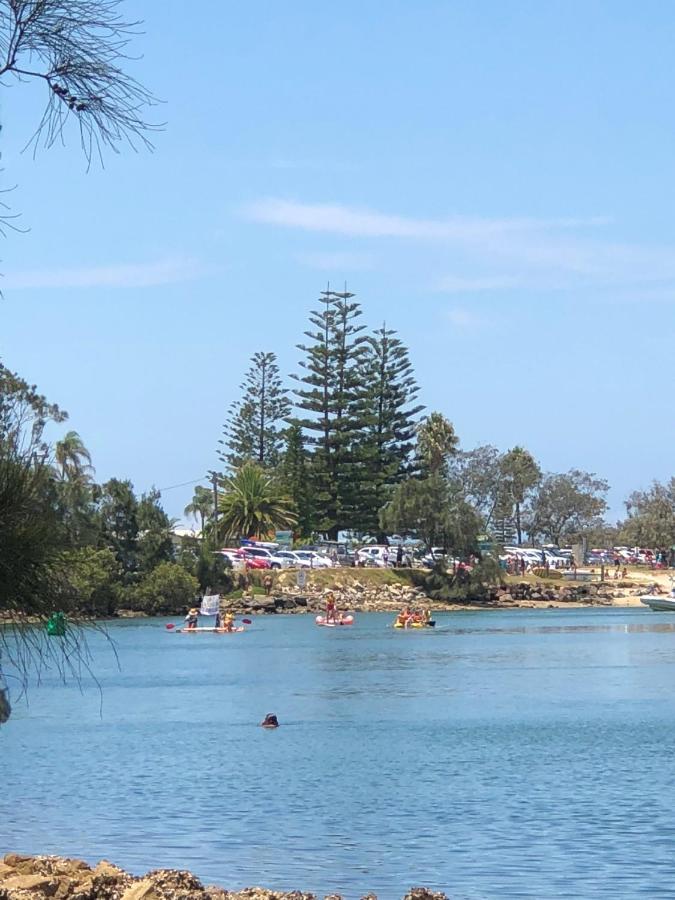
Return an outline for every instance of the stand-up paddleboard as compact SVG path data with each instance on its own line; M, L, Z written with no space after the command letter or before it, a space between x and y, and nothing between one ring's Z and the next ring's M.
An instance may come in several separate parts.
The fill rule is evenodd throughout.
M246 628L240 626L229 629L210 627L180 628L174 630L174 633L179 634L208 633L213 633L224 634L245 632Z
M347 615L341 616L336 620L327 621L326 616L317 615L315 619L316 625L326 627L336 627L350 625L354 624L354 615Z

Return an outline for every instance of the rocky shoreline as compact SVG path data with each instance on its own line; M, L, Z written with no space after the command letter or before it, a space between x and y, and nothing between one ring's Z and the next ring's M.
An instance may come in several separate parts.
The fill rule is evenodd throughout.
M141 876L134 876L104 859L93 867L81 860L52 856L26 856L15 853L7 853L0 863L0 900L319 900L317 895L300 891L282 892L255 887L234 891L215 886L204 886L198 878L188 871L161 869L151 871ZM446 894L421 887L413 887L402 900L448 900ZM326 895L325 900L341 900L341 894ZM377 900L376 894L369 893L361 900Z
M617 587L604 583L553 585L542 582L516 582L493 588L486 598L460 602L441 602L428 598L423 589L401 584L381 585L362 584L357 578L348 585L328 587L317 586L300 590L294 586L281 586L271 591L269 595L248 593L236 598L228 598L223 601L223 606L236 615L321 613L325 611L326 597L329 592L333 594L338 608L343 611L364 612L396 612L405 606L428 607L435 611L453 611L477 609L582 607L592 605L602 606L627 605L645 589L633 591L634 585Z

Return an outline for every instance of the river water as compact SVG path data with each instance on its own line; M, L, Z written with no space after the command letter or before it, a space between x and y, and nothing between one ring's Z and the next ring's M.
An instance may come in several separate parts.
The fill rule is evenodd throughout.
M412 883L445 890L452 898L618 898L675 896L675 617L639 609L591 609L438 614L436 631L400 633L388 627L391 615L358 615L354 628L321 629L307 616L258 618L245 634L182 636L165 629L165 619L111 623L120 665L101 638L90 638L102 694L86 680L82 689L49 677L18 704L8 725L0 730L0 849L79 856L93 862L104 856L138 874L155 867L188 867L208 883L339 892L351 900L371 889L385 900L401 897ZM276 712L283 726L273 732L256 726L267 712Z

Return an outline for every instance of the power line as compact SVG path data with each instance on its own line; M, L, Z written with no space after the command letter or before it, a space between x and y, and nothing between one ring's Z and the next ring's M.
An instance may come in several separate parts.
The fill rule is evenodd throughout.
M201 483L207 480L207 478L203 477L195 480L173 485L166 487L158 489L160 493L185 486L187 486Z

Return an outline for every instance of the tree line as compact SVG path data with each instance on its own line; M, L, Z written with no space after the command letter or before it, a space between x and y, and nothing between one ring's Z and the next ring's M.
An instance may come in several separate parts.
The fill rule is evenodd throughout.
M626 503L627 519L613 526L606 522L608 481L576 467L565 473L546 473L530 451L520 445L503 452L490 445L463 450L452 423L440 412L425 413L407 346L387 324L370 332L362 321L363 309L352 292L326 289L310 314L302 341L296 344L301 356L297 370L284 381L274 352L256 352L228 411L217 453L224 470L216 474L219 487L217 540L266 534L277 528L292 527L299 540L321 534L334 541L340 531L379 536L404 532L417 535L427 546L441 546L460 554L475 550L479 534L500 542L570 543L585 537L592 544L618 543L664 546L675 543L675 481L633 494ZM186 512L199 515L203 527L213 535L213 494L200 487Z
M198 547L176 548L172 534L174 523L163 510L157 490L137 496L129 479L115 478L97 484L91 456L80 436L72 430L53 442L46 438L48 427L66 423L67 413L46 399L35 387L0 363L0 601L0 616L12 622L32 622L59 610L107 617L122 609L150 613L181 611L204 587L224 575L223 565Z
M675 479L632 493L626 502L626 518L615 525L606 522L608 482L589 472L545 473L530 451L520 446L503 452L492 446L463 449L452 424L441 412L424 410L407 347L386 324L370 333L361 321L362 310L352 293L326 291L310 315L298 369L284 384L274 352L256 353L227 416L219 451L224 470L216 475L217 505L212 490L200 485L185 512L198 516L204 538L177 542L157 490L137 496L129 479L113 478L98 484L89 451L73 430L52 442L45 435L67 422L67 414L16 373L0 365L0 612L6 617L44 616L55 609L76 609L94 615L110 615L122 609L152 613L179 611L206 587L225 590L232 585L227 564L212 552L216 544L246 536L264 536L278 528L293 529L297 540L310 540L320 533L334 538L343 529L379 536L403 532L458 555L475 553L483 536L504 543L510 527L514 541L569 543L585 536L590 544L669 547L675 543Z

